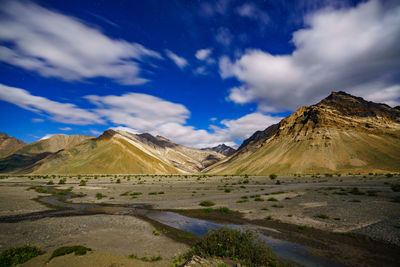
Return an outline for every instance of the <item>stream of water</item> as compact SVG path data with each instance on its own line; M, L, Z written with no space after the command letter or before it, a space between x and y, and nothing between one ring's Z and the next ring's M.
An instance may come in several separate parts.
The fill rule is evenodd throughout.
M224 225L211 222L204 220L187 217L171 211L163 211L144 209L138 205L118 206L103 206L96 204L72 203L59 200L60 196L49 196L41 197L40 201L44 203L60 207L69 208L64 210L45 211L13 216L4 217L0 217L0 222L14 222L31 219L38 219L46 217L65 216L70 216L86 214L112 214L117 209L120 214L135 214L135 209L139 212L150 219L177 229L189 232L203 237L210 229L214 229L224 227L241 230L245 230L249 229L255 231L258 237L265 242L267 246L272 248L278 257L306 266L338 266L338 263L325 259L313 254L310 250L303 246L293 243L270 237L260 232L260 230L279 232L275 229L250 225L236 225L230 224ZM68 193L64 198L68 199L71 197Z

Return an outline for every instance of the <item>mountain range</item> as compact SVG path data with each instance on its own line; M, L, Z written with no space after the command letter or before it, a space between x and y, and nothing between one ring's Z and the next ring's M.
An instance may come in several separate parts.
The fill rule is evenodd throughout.
M145 133L141 134L134 134L120 130L108 130L98 137L79 135L54 135L46 139L29 144L0 132L0 173L43 174L72 174L117 173L150 174L208 173L217 174L255 174L260 175L273 173L282 174L304 173L387 172L400 171L400 107L393 108L387 105L370 102L343 92L333 92L328 97L314 105L301 107L291 115L261 131L257 131L236 150L223 144L213 148L197 149L177 144L166 138Z

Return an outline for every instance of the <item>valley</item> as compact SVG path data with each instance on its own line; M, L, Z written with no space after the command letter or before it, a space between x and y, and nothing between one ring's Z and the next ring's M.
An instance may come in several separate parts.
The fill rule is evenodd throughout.
M168 266L193 245L197 237L167 226L181 223L178 218L170 218L161 223L145 217L139 210L170 211L190 217L226 225L250 225L252 229L261 234L305 247L310 255L322 262L332 262L336 264L351 265L361 262L371 266L383 261L386 266L394 266L398 256L400 230L399 225L399 193L395 191L400 182L400 177L380 175L357 175L327 176L323 175L301 176L279 176L274 179L266 176L157 175L83 175L79 176L25 176L21 177L11 176L0 180L0 222L1 248L5 248L30 244L37 245L48 253L26 262L26 267L44 264L50 252L58 247L66 245L84 245L94 250L87 255L80 257L63 256L51 261L50 266L61 266L69 264L98 264L103 267L114 263L129 266ZM5 219L24 214L38 213L61 208L40 202L40 197L50 195L42 189L68 190L79 197L62 201L100 205L104 206L93 213L55 216L9 222ZM127 258L133 253L140 258L161 255L162 261L149 263ZM308 263L304 258L290 254L290 248L285 247L278 255L289 255L289 260L299 260L298 264ZM205 201L211 202L211 206L202 206ZM61 178L66 183L58 184ZM310 261L307 266L314 266Z

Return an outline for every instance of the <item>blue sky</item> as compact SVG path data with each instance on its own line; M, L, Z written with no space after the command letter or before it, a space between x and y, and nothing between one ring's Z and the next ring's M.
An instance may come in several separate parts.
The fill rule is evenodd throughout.
M304 105L314 104L334 91L343 90L376 102L383 102L393 106L400 104L400 5L395 1L237 1L230 0L206 1L10 1L1 0L0 5L0 121L1 130L26 142L33 142L47 135L56 133L97 135L109 128L123 129L138 133L145 132L162 135L178 143L198 147L214 146L223 142L230 145L238 144L257 130L262 130Z

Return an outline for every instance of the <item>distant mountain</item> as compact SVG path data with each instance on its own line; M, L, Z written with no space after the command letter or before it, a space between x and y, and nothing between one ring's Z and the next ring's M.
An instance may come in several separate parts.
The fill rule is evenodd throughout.
M205 148L201 149L203 150L209 150L217 152L226 156L230 156L236 152L237 151L233 148L224 144L221 144L215 147Z
M33 143L27 144L19 140L17 141L22 142L18 147L18 148L9 153L4 157L0 161L0 172L10 172L26 168L26 167L31 165L44 158L51 154L61 150L70 148L80 143L93 137L84 135L69 135L58 134L50 137Z
M98 173L118 173L159 174L189 173L198 172L226 157L214 151L204 151L176 144L169 140L159 136L155 137L148 133L140 134L133 134L123 131L106 130L99 138L83 138L73 143L66 143L53 137L51 142L44 140L29 145L21 149L14 154L4 159L0 159L0 171L7 172L48 174L53 173L59 174Z
M255 133L242 144L234 155L204 170L205 172L218 173L260 174L277 173L360 172L371 172L400 171L400 110L384 104L377 104L343 92L334 92L317 104L309 107L302 107L292 114L278 123Z
M6 156L10 155L18 149L25 145L25 142L1 132L0 133L0 158L6 157Z

